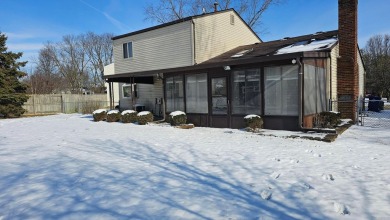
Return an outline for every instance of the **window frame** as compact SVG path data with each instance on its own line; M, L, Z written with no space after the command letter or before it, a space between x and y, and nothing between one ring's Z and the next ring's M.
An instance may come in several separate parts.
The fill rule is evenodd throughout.
M262 91L263 87L262 80L262 69L259 67L254 67L252 68L238 69L232 72L231 83L231 89L232 93L231 102L231 115L241 115L254 114L263 115L263 108L262 97L263 93ZM257 91L257 100L248 99L248 95L250 92L249 88L253 88L252 93ZM236 75L243 75L243 81L239 81L235 82ZM236 87L236 83L241 83L245 84L238 88L238 94L235 93L237 88ZM250 77L256 75L257 80L250 80ZM241 99L240 101L240 97L244 99L244 103L240 105ZM256 82L257 86L250 85L254 83L252 82ZM251 102L258 105L250 105ZM245 92L240 93L239 89ZM237 99L235 98L236 94L238 97ZM238 110L241 109L241 112Z
M133 42L131 41L129 42L123 43L122 45L123 59L129 59L133 58L134 53L133 48Z

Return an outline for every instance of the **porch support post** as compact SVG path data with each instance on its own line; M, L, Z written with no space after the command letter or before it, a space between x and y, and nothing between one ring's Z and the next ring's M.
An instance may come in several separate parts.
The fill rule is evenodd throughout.
M112 82L107 83L109 84L109 90L110 104L110 109L112 109L113 105L112 106L113 101L112 86Z

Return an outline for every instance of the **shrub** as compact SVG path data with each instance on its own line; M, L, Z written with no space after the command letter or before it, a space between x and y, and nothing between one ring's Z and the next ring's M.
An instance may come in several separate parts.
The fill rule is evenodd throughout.
M107 114L107 122L116 122L120 120L121 116L120 112L117 110L110 110Z
M338 112L321 112L317 117L317 126L321 127L322 128L333 128L337 126L341 121L341 114Z
M95 110L92 114L93 114L93 117L94 121L103 121L107 119L107 111L104 109L97 109L99 110Z
M253 129L261 129L263 126L263 120L260 116L256 115L248 115L244 117L244 121L246 125L246 127Z
M137 115L138 113L136 111L132 110L126 110L122 112L121 117L121 121L124 123L133 123L137 121Z
M148 122L152 122L153 120L153 114L151 112L147 111L143 111L137 114L137 120L140 125L144 125L148 123Z
M186 114L184 112L180 111L175 111L171 113L170 112L169 119L169 123L173 126L177 126L182 124L186 124L187 118Z

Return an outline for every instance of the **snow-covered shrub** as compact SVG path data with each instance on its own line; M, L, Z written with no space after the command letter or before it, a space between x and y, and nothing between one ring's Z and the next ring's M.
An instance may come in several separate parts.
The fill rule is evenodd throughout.
M337 126L341 121L341 114L338 112L321 112L317 117L316 125L317 127L326 128L333 128Z
M147 111L143 111L137 114L137 120L140 125L144 125L148 123L148 122L152 122L153 120L153 114L151 112Z
M260 116L256 115L248 115L244 117L244 121L246 125L246 127L253 129L261 129L263 126L263 120Z
M121 113L121 121L124 123L133 123L137 121L137 116L138 112L133 110L126 110Z
M94 113L92 113L94 121L102 121L106 120L107 117L107 113L106 109L98 109L96 110L92 112Z
M110 122L116 122L120 120L121 116L120 112L118 111L120 110L110 110L107 114L107 120L105 121Z
M171 112L169 116L169 123L173 126L177 126L182 124L186 124L187 118L186 114L184 112L180 111L173 111L175 112Z

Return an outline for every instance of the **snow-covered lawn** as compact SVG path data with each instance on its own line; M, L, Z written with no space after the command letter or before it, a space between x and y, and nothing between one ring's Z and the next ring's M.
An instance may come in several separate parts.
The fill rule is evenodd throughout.
M187 130L159 125L141 125L100 122L93 122L91 116L75 114L5 120L0 120L0 219L390 219L390 129L376 129L353 126L345 132L333 143L259 135L232 129L196 128Z

